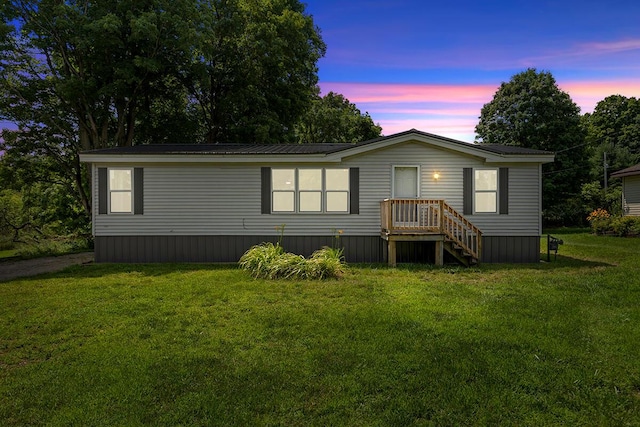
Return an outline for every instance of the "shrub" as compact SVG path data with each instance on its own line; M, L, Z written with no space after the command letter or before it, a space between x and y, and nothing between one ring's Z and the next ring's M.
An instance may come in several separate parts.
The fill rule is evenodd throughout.
M603 234L610 231L612 221L611 216L606 209L598 208L590 213L587 218L588 223L589 222L593 232L596 234Z
M640 218L636 217L628 216L621 217L615 218L611 221L610 226L611 230L617 235L622 237L640 234Z
M254 246L244 253L238 262L241 268L250 272L256 278L265 278L269 277L272 266L276 258L283 254L283 249L279 244L275 245L272 243L263 243Z
M343 249L324 247L323 248L314 252L308 261L308 275L312 278L322 279L327 278L339 278L344 272L344 266Z
M84 251L91 249L91 242L86 239L74 238L64 238L42 240L21 245L16 252L16 256L27 259L49 256L56 256Z
M291 279L313 279L338 278L344 271L342 249L325 247L317 251L308 259L296 254L285 252L279 244L263 243L252 247L244 253L239 262L240 267L249 272L255 278L276 279L280 278Z

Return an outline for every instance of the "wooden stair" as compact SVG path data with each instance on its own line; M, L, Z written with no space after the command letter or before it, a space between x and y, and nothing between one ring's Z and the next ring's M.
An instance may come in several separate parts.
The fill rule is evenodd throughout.
M466 218L442 200L416 199L386 199L381 202L381 236L389 243L389 265L395 265L395 241L434 241L436 245L436 264L442 265L443 261L442 251L446 251L464 266L478 265L481 255L482 232Z
M461 246L449 239L445 238L444 245L444 250L451 255L461 264L468 267L474 265L478 265L478 259L468 252Z

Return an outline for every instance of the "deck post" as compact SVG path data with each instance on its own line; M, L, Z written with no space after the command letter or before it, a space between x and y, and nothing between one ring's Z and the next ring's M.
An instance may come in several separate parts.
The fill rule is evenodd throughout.
M388 265L392 267L396 267L396 241L390 238L388 241Z
M435 265L439 266L443 266L444 264L444 241L442 240L439 240L435 241Z

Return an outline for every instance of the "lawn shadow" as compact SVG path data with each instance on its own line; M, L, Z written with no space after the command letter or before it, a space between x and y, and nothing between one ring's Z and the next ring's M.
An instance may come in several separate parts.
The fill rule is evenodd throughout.
M17 280L24 281L38 281L51 278L98 278L114 275L135 273L150 277L158 277L168 274L185 273L201 271L234 270L239 268L236 263L148 263L144 264L118 263L103 263L97 264L92 262L86 264L70 266L59 271L12 279L1 283L6 283ZM385 263L359 263L347 264L347 267L368 269L418 271L447 271L453 273L461 272L504 271L523 269L548 270L589 267L612 267L616 265L608 263L574 258L562 255L552 256L551 262L546 262L546 254L541 254L541 259L539 263L485 263L474 266L467 267L457 264L447 264L443 266L438 266L433 264L411 263L400 263L394 268Z
M494 270L510 270L522 268L526 268L540 270L552 270L570 268L579 268L588 267L592 268L599 267L613 267L617 266L608 262L580 259L558 254L557 256L552 255L550 261L547 261L547 257L546 254L541 254L541 260L537 263L508 263L482 264L480 268Z
M552 256L550 262L546 262L546 254L541 254L541 258L539 262L535 263L482 263L478 265L467 267L460 264L446 264L442 266L438 266L433 264L419 263L398 263L396 267L391 267L384 263L360 264L349 264L350 266L358 268L376 269L420 271L428 270L431 271L449 271L454 272L491 270L489 271L524 269L549 270L569 268L594 267L615 267L616 265L600 261L586 260L562 255Z
M59 271L12 279L15 281L38 281L51 278L71 278L75 279L88 278L96 278L105 277L113 275L135 273L150 277L159 277L167 274L186 273L206 270L210 271L221 270L238 269L237 264L233 263L153 263L145 264L115 263L101 263L97 264L92 262L86 264L70 266Z

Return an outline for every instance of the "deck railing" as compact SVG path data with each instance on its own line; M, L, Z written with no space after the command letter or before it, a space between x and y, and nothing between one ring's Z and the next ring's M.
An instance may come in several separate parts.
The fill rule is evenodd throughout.
M381 202L381 227L383 232L390 234L442 234L476 259L480 259L482 235L481 231L467 219L450 206L444 200L424 199L386 199Z

